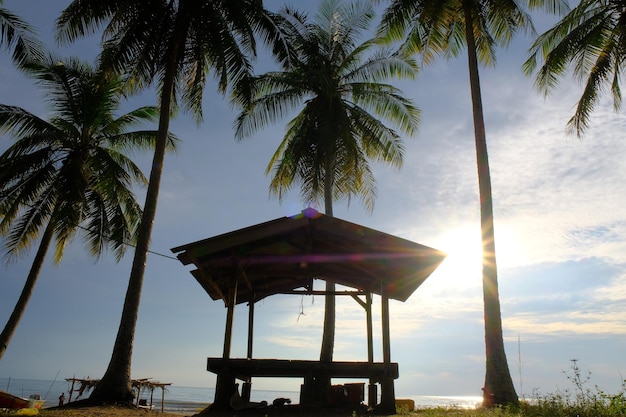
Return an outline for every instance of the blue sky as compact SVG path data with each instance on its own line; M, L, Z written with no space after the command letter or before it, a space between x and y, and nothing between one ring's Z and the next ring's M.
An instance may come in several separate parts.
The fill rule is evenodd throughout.
M547 99L537 92L520 70L533 37L519 36L508 49L498 52L498 66L480 71L494 196L495 227L504 336L510 370L519 395L530 396L533 391L548 393L570 386L564 374L573 358L592 373L590 382L610 392L618 390L626 372L626 208L626 119L614 111L608 97L593 115L590 129L583 139L565 136L565 126L582 88L568 76ZM477 180L468 78L464 56L424 68L416 80L398 84L423 112L419 133L405 140L405 165L400 171L375 165L379 194L372 214L355 202L335 205L335 216L448 252L446 261L405 303L391 302L391 359L400 363L397 395L480 395L484 377L484 351ZM176 154L167 155L151 250L167 256L149 256L134 349L132 377L150 377L179 385L213 387L214 376L206 371L206 356L221 356L226 311L222 303L212 301L189 274L190 268L171 258L170 248L297 212L304 208L296 190L280 203L268 193L269 178L264 175L265 166L279 143L284 125L277 124L240 143L234 140L232 126L236 113L210 83L204 95L204 123L197 125L183 113L172 124L172 131L184 140ZM118 325L132 258L130 253L117 265L109 253L98 262L89 257L78 237L67 249L60 266L48 259L22 322L0 364L0 377L48 379L102 375L107 366ZM323 298L285 296L266 299L256 306L255 357L316 359L320 351ZM364 312L353 300L338 300L336 360L366 360ZM0 56L0 103L18 105L44 117L47 111L33 82L14 70L5 53ZM3 5L36 26L49 47L54 49L52 23L67 1L5 0ZM0 267L0 324L5 324L20 292L34 253L30 252L14 263ZM237 309L232 356L245 357L247 309ZM74 54L91 60L97 51L93 39L62 50L63 55ZM298 390L300 381L259 380L254 388ZM539 32L547 29L554 19L540 15L535 22ZM129 104L155 102L149 91ZM148 155L136 155L146 173L151 162ZM375 339L375 359L382 360L380 339ZM259 72L272 68L269 60L261 58ZM283 1L266 2L267 7L276 10ZM11 139L0 138L1 150Z

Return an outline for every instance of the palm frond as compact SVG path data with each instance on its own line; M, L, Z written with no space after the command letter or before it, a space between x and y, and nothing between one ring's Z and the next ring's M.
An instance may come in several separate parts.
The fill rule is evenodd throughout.
M30 63L26 69L54 101L51 101L53 117L47 122L18 107L0 104L0 131L14 138L15 142L0 157L0 208L3 214L0 224L0 233L6 237L7 259L14 259L30 246L48 224L52 227L55 245L54 262L60 262L66 246L82 229L92 254L98 257L106 247L111 247L119 259L124 252L127 240L121 240L135 235L141 210L131 191L136 184L146 184L147 180L137 165L121 152L154 147L156 131L130 131L136 123L153 121L158 113L155 107L148 106L133 110L117 118L113 114L118 109L124 92L122 76L97 70L77 59L61 59L48 55L45 60ZM176 137L170 134L167 147L174 150Z
M578 81L585 85L574 114L567 124L567 132L581 137L587 128L591 114L606 85L613 96L614 109L619 109L621 105L620 70L626 48L626 32L622 23L626 17L626 13L617 2L600 2L592 0L582 0L572 9L553 27L538 37L529 50L529 57L524 64L523 69L528 76L536 71L535 86L546 95L550 93L570 70Z
M295 108L306 100L312 93L293 85L289 81L288 77L284 77L278 74L267 74L256 81L258 93L258 97L251 102L246 109L239 114L234 124L235 130L235 137L239 139L245 138L250 136L257 131L279 120L288 114Z
M20 69L24 64L41 59L43 55L43 44L38 40L36 31L29 25L20 18L5 8L0 7L0 45L12 50L12 59Z
M49 137L58 132L51 124L29 112L19 107L0 104L0 133L6 133L10 132L16 137L22 138L32 136Z

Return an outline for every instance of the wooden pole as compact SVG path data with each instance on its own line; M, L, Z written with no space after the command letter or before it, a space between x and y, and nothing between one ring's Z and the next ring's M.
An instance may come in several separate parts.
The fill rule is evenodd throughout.
M368 363L372 365L374 360L373 355L373 335L372 312L372 293L368 290L365 294L366 298L365 302L360 299L357 294L351 294L354 300L365 309L366 313L367 346L368 350ZM368 387L368 406L372 407L376 406L377 396L378 398L377 391L376 381L370 377Z
M72 377L72 382L71 386L68 400L68 404L70 403L72 399L72 395L74 390L75 378L75 374L73 378Z
M373 343L373 330L372 307L372 293L368 291L366 295L366 324L367 336L368 358L368 363L372 364L374 362ZM376 381L370 379L368 386L368 406L373 407L377 404L377 390Z
M248 327L248 334L247 357L248 359L252 359L253 351L253 344L254 322L254 308L255 304L254 298L250 300L249 304Z
M366 321L367 335L368 357L368 362L372 364L374 360L373 353L373 331L372 308L372 295L369 291L366 295Z
M226 359L230 358L232 338L234 316L234 312L236 303L237 291L237 275L233 274L231 278L231 285L229 289L228 295L227 306L227 313L225 331L223 353L223 358Z
M238 270L237 265L233 265L231 280L226 303L227 305L227 313L224 340L223 354L222 358L227 362L230 357L231 350L233 323L234 319L234 312L236 304L237 296ZM236 388L234 376L228 371L228 365L226 365L226 371L217 375L214 401L211 407L218 408L220 407L225 408L229 407L229 401Z
M391 359L390 344L390 327L389 304L389 300L384 283L381 286L381 308L382 330L383 354L383 361L385 366L386 372L381 384L381 403L380 405L381 411L388 412L395 414L395 401L394 382L390 372Z
M249 303L248 326L248 334L247 357L248 359L252 359L253 353L253 344L254 322L254 304L255 306L254 295ZM241 396L244 401L249 402L251 394L251 379L246 381L242 385L242 391Z
M389 365L391 361L390 344L390 329L389 306L389 299L385 291L382 293L381 302L382 336L383 361L385 365Z

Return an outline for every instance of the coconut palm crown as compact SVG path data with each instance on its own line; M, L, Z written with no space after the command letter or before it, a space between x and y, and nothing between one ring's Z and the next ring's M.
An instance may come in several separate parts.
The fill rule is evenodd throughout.
M208 74L212 74L217 78L219 91L224 92L231 86L242 99L249 94L247 84L252 70L251 61L256 52L256 36L273 45L273 51L279 59L286 59L284 44L279 39L271 14L265 10L261 0L73 0L57 20L58 41L69 42L102 29L104 50L103 61L116 70L129 73L136 89L151 85L156 87L160 109L157 138L143 211L120 324L107 370L90 396L92 403L130 403L133 399L130 375L133 345L152 230L157 208L158 196L165 158L165 152L171 116L181 107L190 111L199 122L202 118L202 97Z
M526 4L529 8L542 7L551 12L556 12L566 7L566 3L561 0L527 0L523 1L505 0L391 0L378 31L389 41L404 41L403 48L412 53L418 53L427 64L439 56L452 57L459 55L465 48L467 52L479 188L482 251L486 362L485 382L483 388L483 402L485 406L502 405L519 402L510 374L504 349L497 274L491 181L479 73L479 63L485 65L495 65L495 54L498 47L507 45L519 30L535 33L529 14L521 7Z
M621 107L622 100L621 89L621 81L626 55L626 11L623 1L611 0L582 0L574 7L553 27L538 37L530 48L530 56L523 66L525 73L529 75L536 71L535 86L546 95L553 90L566 73L571 69L575 78L584 84L583 91L573 116L567 122L567 132L579 136L584 134L589 124L590 117L606 87L611 92L613 99L613 107L617 112Z
M369 210L373 210L376 187L369 161L374 160L400 167L403 160L403 143L400 134L413 135L419 122L419 111L396 87L383 82L395 78L413 78L418 70L415 61L405 55L378 48L376 39L358 41L364 32L368 29L374 17L372 6L366 2L343 3L337 0L323 0L313 22L306 15L288 7L282 10L281 29L294 53L289 61L283 61L280 71L270 72L252 79L252 101L238 100L244 108L235 123L236 137L243 138L270 124L298 111L294 118L289 121L285 135L267 167L266 174L274 172L269 189L280 198L295 184L299 184L302 197L307 204L323 202L326 215L333 216L333 201L359 196ZM326 281L325 311L320 361L332 361L335 335L335 283ZM322 400L330 386L330 379L319 382L318 391ZM400 133L386 125L383 121L394 123Z
M24 68L34 77L45 92L51 111L50 120L45 120L19 107L0 104L0 133L12 137L15 141L0 157L0 230L6 250L6 260L13 260L23 254L39 239L39 247L23 291L11 316L0 337L0 354L1 358L22 315L38 276L49 246L54 241L54 262L60 262L66 245L81 231L91 254L97 257L110 247L119 261L129 244L135 241L141 209L132 192L134 185L145 185L146 180L139 168L124 152L133 149L145 149L154 146L156 131L144 130L130 131L134 124L155 120L158 113L156 107L142 107L115 118L123 96L125 78L100 71L76 59L62 59L49 55L45 60L24 64ZM174 145L170 136L169 147Z
M235 124L237 138L244 138L300 109L289 122L283 139L267 166L266 174L273 173L270 189L281 199L295 183L299 184L303 200L308 203L324 202L327 214L332 216L332 201L358 195L369 210L373 209L376 187L368 160L384 162L401 168L404 150L400 133L410 136L415 132L419 121L419 111L396 87L383 82L391 79L414 78L417 72L417 63L409 57L380 48L375 39L359 40L372 23L374 16L372 7L363 1L346 4L336 0L325 0L321 4L313 22L304 14L289 7L282 9L282 29L295 53L291 60L283 63L281 70L267 73L253 79L253 99L240 114ZM394 123L401 133L386 125L383 121Z

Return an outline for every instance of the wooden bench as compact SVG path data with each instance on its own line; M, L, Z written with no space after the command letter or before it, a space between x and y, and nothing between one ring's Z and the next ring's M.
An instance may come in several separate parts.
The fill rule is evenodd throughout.
M397 379L399 375L398 368L398 363L390 363L388 367L383 363L379 362L370 363L366 362L326 362L302 360L256 359L227 359L211 357L207 359L207 370L216 374L228 374L248 383L252 377L300 377L305 378L309 377L352 378L365 378L377 383L386 377Z
M207 360L207 370L218 375L218 380L224 381L224 388L234 385L234 379L244 380L242 395L244 399L249 400L250 392L250 384L252 377L279 377L288 378L299 377L304 379L301 389L300 404L316 403L319 387L315 385L317 381L333 378L359 378L368 379L370 383L369 396L376 395L375 383L381 383L381 395L388 389L393 390L393 380L399 378L398 363L393 362L388 364L380 362L355 362L341 361L326 362L303 360L253 359L233 358L229 359L210 357ZM216 397L220 395L216 391Z

